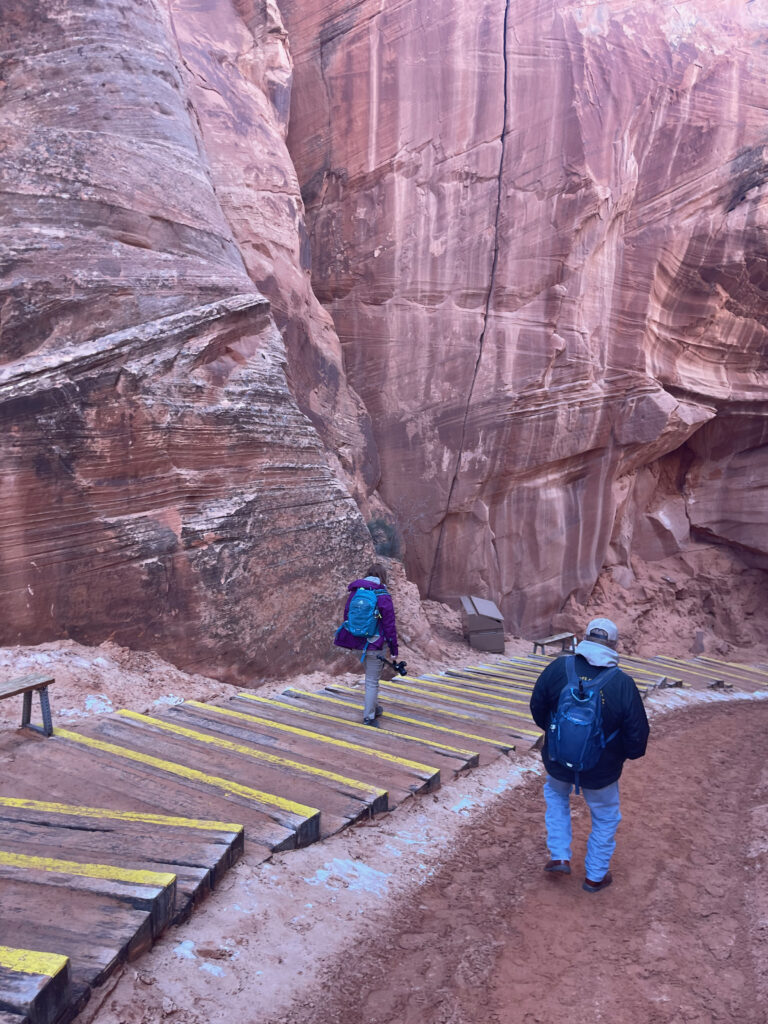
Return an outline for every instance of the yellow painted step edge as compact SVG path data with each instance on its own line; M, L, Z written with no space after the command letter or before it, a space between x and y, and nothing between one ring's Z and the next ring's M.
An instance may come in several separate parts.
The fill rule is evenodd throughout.
M204 733L128 710L121 710L116 713L120 717L146 724L189 739L248 756L263 762L296 770L302 773L312 775L381 797L387 795L387 791L371 784L354 779L320 768L257 750L251 747Z
M187 701L187 705L211 711L235 718L252 721L288 733L341 748L362 753L410 769L433 774L438 773L438 769L432 766L398 757L394 755L365 746L325 736L321 734L276 722L274 720L253 715L195 701ZM241 692L237 695L246 699L252 699L250 695Z
M440 691L444 690L449 692L462 694L467 692L466 687L452 685L451 683L438 680L405 676L403 684L397 684L392 681L380 683L383 686L403 686L407 683L414 684L420 684L425 687L431 687ZM512 704L521 705L527 709L529 706L529 702L518 698L509 697L498 694L495 692L479 693L476 696L482 696L486 695L506 704L510 703ZM514 708L510 713L515 713Z
M243 831L243 825L235 823L227 823L210 820L191 819L145 812L132 812L77 805L70 805L22 798L0 797L0 808L4 806L39 811L55 815L85 817L110 820L122 820L135 823L143 823L171 827L179 827L199 830L232 833L239 833Z
M174 775L203 783L266 805L306 818L313 818L320 813L318 809L306 806L241 784L221 777L210 775L174 762L170 762L123 747L70 731L54 728L54 736L70 740L77 743L138 762L147 764Z
M0 946L0 967L20 973L54 977L69 964L69 958L59 954L49 953L4 946Z
M337 716L328 715L310 708L298 707L292 704L287 704L271 698L253 696L248 699L268 706L272 706L294 713L308 715L312 718L362 730L369 734L369 727L359 722L353 722ZM395 732L384 727L379 722L377 734L429 745L430 741L423 738L407 734ZM454 747L440 742L440 749L467 756L477 756L478 752L462 748ZM310 691L304 691L292 688L294 692L302 696L316 697L320 695ZM345 702L337 701L340 705Z
M489 711L500 715L511 716L531 721L531 715L525 713L491 704L486 704L445 693L438 691L409 686L391 681L379 684L385 693L390 690L423 697L428 697L433 700L449 702L476 708L486 712Z
M505 741L496 741L492 739L474 734L462 732L454 734L496 745L504 745L514 750L514 746ZM418 719L395 715L387 711L389 717L395 719L446 731L455 732L454 730L447 730L443 727L424 722ZM440 708L438 714L470 722L474 721L471 715L466 714L446 708ZM352 687L334 683L329 689L333 692L347 693L351 696L357 698L358 694ZM541 731L528 730L514 725L517 733L538 737ZM434 710L430 705L419 704L417 695L417 702L415 706L423 708L427 711ZM405 704L402 700L398 700L396 695L390 700L396 704ZM411 707L406 702L405 707ZM363 705L356 705L357 708ZM503 709L498 709L503 713Z
M500 746L510 750L515 750L514 744L505 740L498 740L441 726L393 713L388 708L386 714L387 718L424 728L446 733L453 736L457 736L463 739L470 739L487 745ZM313 698L357 710L363 710L364 704L353 704L335 697L310 691L297 691ZM452 712L447 712L455 717L464 718L469 718ZM446 749L461 749L457 748L446 747Z
M527 695L531 688L517 684L513 686L506 684L502 677L486 676L480 678L458 674L450 676L432 675L421 677L417 681L422 683L443 685L450 684L451 689L460 692L467 692L468 689L486 693L490 696L499 696L503 699L513 699L505 696L509 694L512 689L517 690ZM517 697L513 702L529 707L529 699Z
M140 885L146 885L164 888L172 884L176 879L176 875L171 873L126 869L110 865L95 863L86 863L20 854L0 849L0 866L104 879Z

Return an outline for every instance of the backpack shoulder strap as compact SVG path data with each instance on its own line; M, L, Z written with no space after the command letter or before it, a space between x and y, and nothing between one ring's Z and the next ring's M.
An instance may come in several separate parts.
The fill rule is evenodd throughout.
M606 684L613 678L619 674L620 670L618 666L611 666L602 671L595 679L598 691L602 691ZM621 729L617 728L608 736L604 738L604 745L614 739L619 733Z
M606 684L620 672L619 666L611 666L607 667L592 680L593 684L596 684L598 689L602 690Z
M578 685L578 679L575 664L575 655L567 655L565 659L566 662L565 667L567 681L566 685L573 687Z

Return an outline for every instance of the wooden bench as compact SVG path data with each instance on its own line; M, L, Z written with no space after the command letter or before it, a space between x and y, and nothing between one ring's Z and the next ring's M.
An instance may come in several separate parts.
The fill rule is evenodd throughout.
M21 728L29 728L49 737L53 734L52 718L48 694L48 686L54 682L54 677L49 675L32 675L14 679L0 684L0 700L23 693L23 704ZM32 695L36 690L39 696L43 722L42 727L30 723L32 703Z
M533 654L537 654L537 649L541 648L542 655L546 653L546 646L559 642L563 652L573 652L575 648L576 637L573 633L563 632L540 639L533 642Z

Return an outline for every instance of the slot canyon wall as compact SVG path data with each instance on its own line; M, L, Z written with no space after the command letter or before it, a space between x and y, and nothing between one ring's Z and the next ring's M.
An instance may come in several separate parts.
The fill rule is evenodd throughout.
M118 0L7 1L0 12L0 88L2 224L0 411L0 464L5 484L0 501L0 617L3 643L34 643L67 636L88 644L108 639L160 653L181 666L242 683L261 673L278 675L318 657L318 636L328 635L345 582L372 553L370 538L353 495L377 469L366 412L344 380L339 343L302 267L303 221L299 187L284 141L290 78L284 32L270 5Z
M682 5L558 0L362 3L281 1L294 59L294 90L288 142L302 185L310 230L315 291L333 315L351 382L370 412L382 467L381 494L408 540L408 569L427 595L443 600L472 591L498 599L514 628L526 633L554 620L567 597L586 601L602 566L671 555L696 535L735 546L751 564L766 566L768 494L768 251L767 10L765 5L694 0ZM659 467L671 452L681 470L673 479Z
M759 3L695 0L679 6L558 1L306 0L5 0L0 11L0 401L3 492L0 501L0 643L34 643L64 637L152 649L185 668L240 682L290 672L324 656L343 585L373 552L366 522L381 519L404 540L407 572L425 597L445 601L470 591L497 599L513 633L544 629L587 600L604 565L632 576L634 560L672 556L700 536L727 546L747 565L768 568L768 129L768 14Z

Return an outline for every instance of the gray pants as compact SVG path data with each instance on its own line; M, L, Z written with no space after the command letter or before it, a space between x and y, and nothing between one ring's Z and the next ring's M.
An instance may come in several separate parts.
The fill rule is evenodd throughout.
M364 719L374 719L378 697L379 682L383 668L383 662L376 656L385 653L384 649L377 650L369 648L366 652L364 660L365 672L365 690Z

